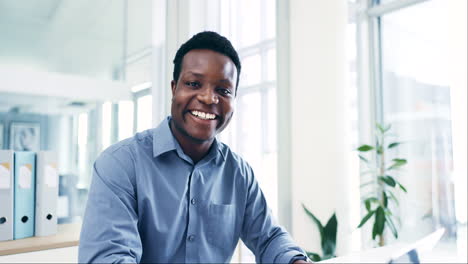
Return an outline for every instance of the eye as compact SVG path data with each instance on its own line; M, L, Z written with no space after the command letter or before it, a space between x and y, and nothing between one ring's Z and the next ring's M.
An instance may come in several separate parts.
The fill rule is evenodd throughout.
M201 86L200 82L196 81L189 81L185 82L185 84L186 85L192 88L197 88L201 87Z
M217 91L221 94L225 96L231 95L232 93L230 89L224 88L218 88Z

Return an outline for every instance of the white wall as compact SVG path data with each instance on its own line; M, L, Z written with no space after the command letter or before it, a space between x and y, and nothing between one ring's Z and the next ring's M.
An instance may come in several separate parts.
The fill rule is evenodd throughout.
M457 220L463 223L467 223L467 161L467 86L467 74L468 70L467 63L467 16L467 0L451 0L449 3L449 41L450 48L449 52L450 72L452 131L452 140L454 165L455 193L455 203L457 216Z
M288 106L282 108L279 121L280 135L280 147L285 140L290 142L289 150L284 153L279 150L279 162L286 162L290 165L280 168L280 182L289 176L291 187L291 201L291 210L280 209L281 219L288 219L283 215L291 213L292 232L296 241L310 251L321 252L320 237L317 228L306 215L301 206L302 202L325 224L335 210L338 218L338 237L337 254L344 254L351 249L351 234L357 224L352 221L350 213L353 208L359 209L359 200L355 201L351 198L350 181L350 174L347 169L346 153L351 150L345 139L345 112L344 90L346 86L346 43L347 5L345 0L297 0L285 2L289 3L289 28L289 42L286 48L278 48L278 63L288 58L289 69L279 67L279 73L289 73L286 83L278 78L279 94L290 98L286 101L279 100L279 104L284 103ZM284 33L278 32L279 42L284 42ZM280 198L287 199L284 194L280 184ZM283 17L278 17L278 23L285 22ZM290 130L284 133L283 129Z

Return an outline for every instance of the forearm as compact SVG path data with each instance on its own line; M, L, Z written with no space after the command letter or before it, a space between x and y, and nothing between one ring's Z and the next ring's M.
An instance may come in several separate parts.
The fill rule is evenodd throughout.
M270 237L264 237L263 240L267 240L267 243L260 243L266 246L262 249L260 249L262 253L258 261L262 263L292 263L293 258L299 255L306 256L304 251L294 243L292 239L289 234L280 227L276 225L275 229L277 229L276 234Z

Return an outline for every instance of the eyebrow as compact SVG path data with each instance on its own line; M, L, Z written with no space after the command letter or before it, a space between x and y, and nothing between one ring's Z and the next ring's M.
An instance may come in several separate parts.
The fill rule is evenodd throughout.
M190 74L195 76L199 78L203 78L205 76L202 74L190 71L187 71L186 74ZM229 84L233 84L232 83L229 79L222 79L218 81L220 82Z
M229 84L233 84L232 83L229 79L223 79L221 80L220 81L220 82Z
M191 74L197 77L204 77L204 75L199 73L191 72L193 71L189 71L185 74Z

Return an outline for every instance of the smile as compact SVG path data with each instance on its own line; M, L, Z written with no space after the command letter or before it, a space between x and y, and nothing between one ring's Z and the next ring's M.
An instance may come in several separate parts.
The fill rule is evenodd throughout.
M217 117L216 116L215 114L207 113L195 110L189 112L192 114L192 115L201 119L208 120L213 120Z

